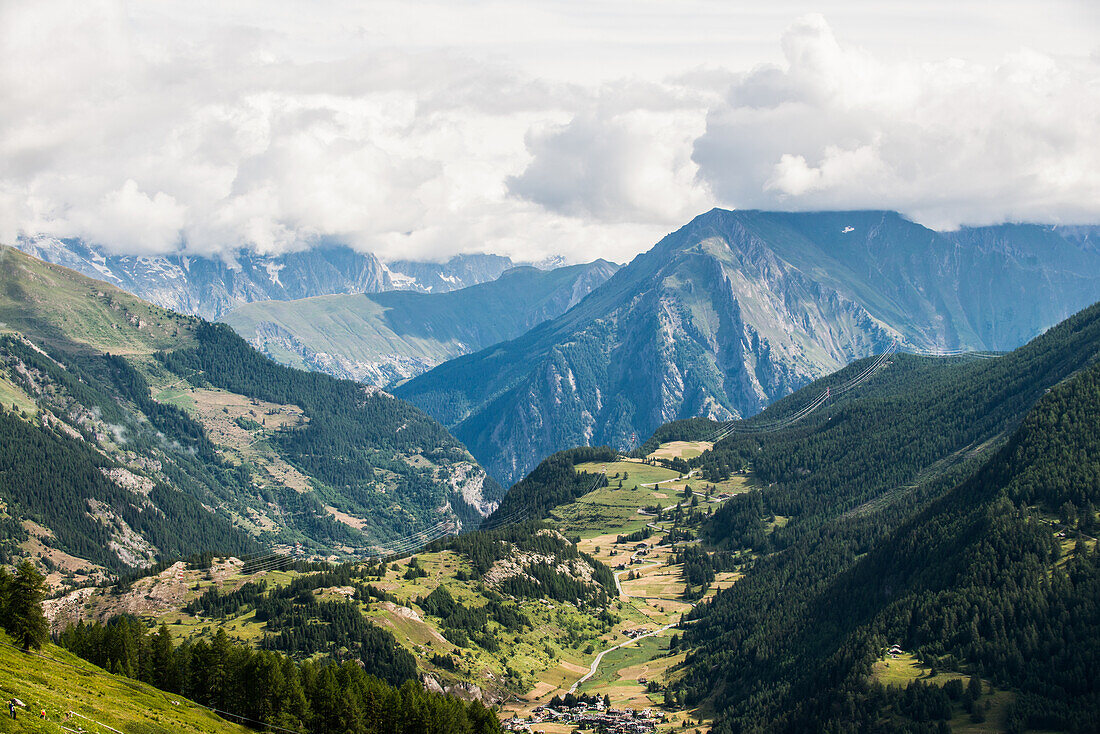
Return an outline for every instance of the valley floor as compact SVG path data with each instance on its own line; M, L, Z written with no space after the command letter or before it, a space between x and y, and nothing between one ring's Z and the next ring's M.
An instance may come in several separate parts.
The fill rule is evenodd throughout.
M447 639L445 628L417 602L442 586L459 603L475 608L486 602L466 560L453 550L423 552L414 557L421 575L410 579L411 558L389 564L383 575L364 579L393 600L357 599L362 615L389 632L420 661L421 668L445 689L460 696L500 702L502 721L517 716L528 719L555 697L571 693L609 697L613 709L653 710L662 731L707 719L707 712L666 709L660 684L676 676L685 654L670 647L680 620L695 603L686 599L682 565L674 563L672 546L664 541L677 505L703 513L752 485L748 477L738 476L714 486L648 461L624 459L615 462L579 465L576 471L605 474L609 484L553 511L548 524L567 537L578 538L577 548L613 569L617 594L608 608L614 622L601 621L597 610L551 599L513 599L534 628L499 632L500 647L492 652L477 644L457 645ZM218 619L189 613L186 606L213 588L227 594L250 582L264 582L268 588L285 586L300 575L297 571L270 570L245 574L245 564L237 559L219 559L206 569L190 568L180 562L158 574L135 581L129 588L113 594L102 589L82 589L46 603L55 631L82 618L104 620L124 612L167 625L174 638L186 639L223 629L233 638L258 644L265 634L265 623L257 620L255 610ZM350 586L315 589L317 601L352 599L354 590ZM737 581L737 572L720 573L703 593L704 598ZM678 444L659 448L660 458L691 454L702 448L693 444ZM573 727L549 723L537 725L539 731L571 731ZM438 666L441 657L453 660L454 670ZM641 541L626 537L646 535Z

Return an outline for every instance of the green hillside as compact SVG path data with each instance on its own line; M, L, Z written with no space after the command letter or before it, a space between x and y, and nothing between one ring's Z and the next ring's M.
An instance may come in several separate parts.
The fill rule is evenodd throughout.
M62 639L101 664L139 670L141 658L160 634L147 631L161 623L178 645L209 644L212 635L224 630L228 640L303 660L362 659L367 671L396 682L390 675L408 676L412 654L417 675L460 697L476 697L505 706L505 712L526 715L578 683L601 650L615 648L583 685L584 693L609 696L617 708L652 709L663 700L661 689L650 690L636 678L648 675L656 682L676 675L684 653L671 644L678 634L672 626L692 605L685 596L682 550L660 541L661 536L686 538L702 522L706 508L691 507L691 489L676 471L635 459L608 460L612 455L585 448L569 457L580 477L607 476L599 490L572 492L539 522L490 522L498 527L436 542L408 559L386 563L329 565L256 563L224 558L177 564L119 586L75 591L45 603L56 632L85 619L84 633L64 632ZM705 715L673 704L657 713L664 734ZM703 597L734 581L737 572L724 568L692 592ZM631 555L650 522L660 528L645 535L655 547L643 557ZM146 636L127 645L110 642L110 634ZM619 647L639 630L654 633L640 643ZM547 474L529 485L527 494L553 483ZM396 639L401 651L394 656L383 643ZM655 506L667 512L661 517L645 514ZM738 481L720 484L721 491L733 490ZM141 623L130 622L123 614L139 615ZM105 635L96 621L116 631Z
M227 328L159 309L112 287L4 247L0 257L0 425L5 450L0 457L0 560L27 555L38 558L53 585L81 583L161 559L211 551L242 555L269 547L313 557L367 553L379 543L427 528L452 531L491 510L500 490L444 428L412 406L359 384L286 368L263 358Z
M724 713L715 731L802 731L826 728L935 730L944 715L962 728L986 720L985 700L996 701L994 729L1091 730L1100 709L1100 683L1092 672L1100 661L1100 615L1095 540L1100 502L1097 430L1100 420L1100 306L1093 306L1013 353L996 360L936 364L912 358L897 359L865 387L793 427L769 435L732 437L691 462L711 476L748 465L764 489L731 499L711 520L706 536L719 546L754 553L758 559L743 580L695 611L684 640L697 648L677 689L687 701L708 700ZM886 648L896 644L919 660L917 688L884 688L876 682ZM977 713L959 713L967 701L942 688L935 671L979 676L1006 694L977 702ZM779 416L806 399L798 393L770 411ZM783 527L770 527L768 518L786 516Z
M131 734L158 734L168 731L192 734L243 733L251 730L228 722L207 710L179 696L163 692L149 685L118 675L112 675L55 645L47 645L37 652L25 653L14 647L6 634L0 633L0 696L5 700L5 709L0 720L0 733L56 733L61 726L98 734L108 734L108 727ZM27 705L19 710L15 721L9 717L6 702L15 697ZM46 720L39 718L43 708L46 712ZM77 715L66 718L69 711Z
M446 293L389 292L374 294L321 296L293 301L264 301L241 306L221 318L261 351L281 363L383 386L416 375L449 359L519 336L543 321L558 316L611 276L618 267L601 259L592 263L543 271L529 266L509 269L498 280Z
M35 340L43 348L55 347L68 352L106 352L136 356L149 355L159 349L175 348L188 342L197 319L161 309L108 284L88 278L63 267L46 263L5 246L0 246L0 333L17 332Z

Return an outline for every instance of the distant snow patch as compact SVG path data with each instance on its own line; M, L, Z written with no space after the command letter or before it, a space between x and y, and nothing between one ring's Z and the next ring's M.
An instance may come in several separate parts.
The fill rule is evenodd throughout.
M285 267L285 264L278 264L271 262L265 263L265 268L272 283L279 286L283 285L279 278L279 271Z
M414 290L419 289L419 284L416 278L400 272L394 271L390 271L391 282L395 290Z

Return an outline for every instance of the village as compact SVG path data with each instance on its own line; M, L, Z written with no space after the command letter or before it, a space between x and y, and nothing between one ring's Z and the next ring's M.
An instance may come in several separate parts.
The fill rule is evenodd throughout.
M577 700L574 705L542 706L535 708L529 717L524 719L517 715L502 723L505 731L539 733L538 724L550 723L571 725L577 729L591 729L608 734L647 734L654 731L658 724L668 721L665 715L651 709L638 710L629 708L617 709L608 707L604 698L596 697L588 700Z

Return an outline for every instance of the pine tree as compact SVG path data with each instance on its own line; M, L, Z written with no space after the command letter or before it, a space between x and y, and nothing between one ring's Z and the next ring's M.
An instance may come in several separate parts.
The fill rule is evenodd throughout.
M13 580L8 570L4 567L0 567L0 620L6 620L10 617L8 606L9 593Z
M172 690L177 684L173 668L173 647L170 633L166 625L162 623L156 635L152 637L151 651L153 684L164 690Z
M49 629L41 607L41 601L45 592L44 578L35 568L29 560L24 560L20 565L14 578L6 584L8 588L6 604L5 627L17 643L26 651L32 648L38 650L47 639Z

